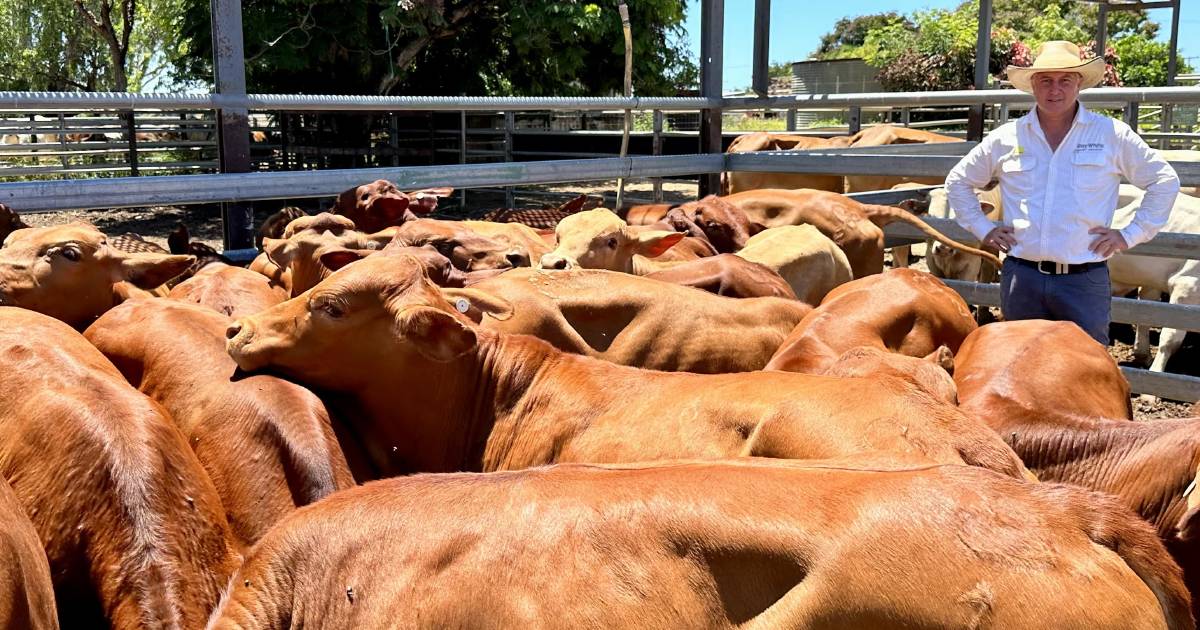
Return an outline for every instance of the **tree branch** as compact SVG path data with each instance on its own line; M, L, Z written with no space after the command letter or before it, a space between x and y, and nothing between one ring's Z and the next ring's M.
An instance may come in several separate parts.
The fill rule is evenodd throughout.
M450 14L445 20L445 26L439 29L427 29L426 35L416 38L403 48L395 58L393 71L383 78L377 92L382 95L388 94L400 81L404 72L416 57L433 41L450 37L459 32L465 20L484 6L485 2L481 1L475 1L461 5Z

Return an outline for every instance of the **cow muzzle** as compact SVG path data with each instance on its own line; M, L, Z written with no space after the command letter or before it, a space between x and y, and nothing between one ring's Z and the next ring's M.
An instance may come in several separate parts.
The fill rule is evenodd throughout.
M539 265L540 269L568 270L574 267L568 258L554 254L546 254L541 259Z
M231 324L226 330L226 351L234 360L238 367L244 371L251 371L261 368L266 362L261 352L255 352L251 345L254 338L254 331L252 326L239 320Z

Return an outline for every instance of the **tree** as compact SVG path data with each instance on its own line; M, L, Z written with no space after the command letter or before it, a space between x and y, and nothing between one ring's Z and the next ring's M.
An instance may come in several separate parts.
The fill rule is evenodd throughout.
M843 18L836 23L832 31L822 36L819 47L810 55L818 59L833 59L857 56L857 49L863 45L870 31L892 26L898 26L905 30L913 31L916 26L907 18L893 11L890 12Z
M177 13L177 0L122 0L119 7L111 0L7 0L0 4L0 40L7 43L0 48L0 89L19 90L135 90L162 73L168 47L177 40L173 18Z
M623 36L615 1L453 0L364 0L352 3L336 0L243 0L247 59L247 83L252 91L391 94L596 95L620 93L623 78ZM697 67L688 57L682 26L685 4L676 0L643 0L629 3L634 41L634 87L641 95L671 95L696 83ZM211 49L208 0L182 0L184 53L175 57L179 77L203 81L211 77Z
M1119 58L1117 71L1123 85L1134 87L1162 86L1167 84L1167 69L1169 50L1169 44L1152 40L1140 31L1113 40L1113 44ZM1183 60L1179 58L1177 72L1182 73L1189 73L1193 71L1192 67Z

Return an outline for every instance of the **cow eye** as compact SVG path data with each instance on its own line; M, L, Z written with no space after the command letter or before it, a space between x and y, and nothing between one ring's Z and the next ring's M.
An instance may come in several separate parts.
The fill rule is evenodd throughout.
M450 257L456 246L455 242L448 241L442 241L435 243L435 249L444 256Z
M74 262L78 262L81 258L81 252L77 248L71 247L64 247L55 252L59 255L69 261Z
M336 319L343 317L345 314L345 308L335 300L331 299L325 299L315 302L314 309L331 318Z
M369 193L363 193L361 196L361 200L365 201L368 200L369 196Z
M610 237L607 242L607 246L611 249L616 249L618 244L618 239L615 237Z

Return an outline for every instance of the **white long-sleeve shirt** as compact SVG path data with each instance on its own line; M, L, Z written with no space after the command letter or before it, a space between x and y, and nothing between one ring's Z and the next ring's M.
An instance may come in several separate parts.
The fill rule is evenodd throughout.
M1111 227L1118 200L1118 189L1122 176L1147 193L1132 222L1120 232L1130 247L1151 239L1166 223L1180 186L1175 170L1125 123L1089 111L1080 104L1071 127L1056 151L1052 151L1038 122L1036 110L993 131L952 169L946 180L948 199L957 221L981 240L997 225L985 216L974 191L998 177L1003 208L1003 225L1012 226L1017 243L1009 253L1022 259L1076 264L1104 260L1088 248L1096 236L1087 233L1094 226Z

